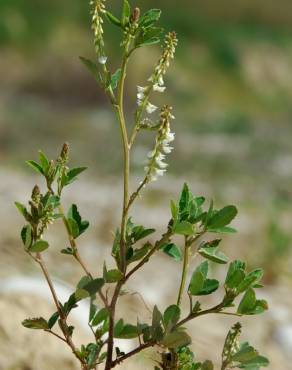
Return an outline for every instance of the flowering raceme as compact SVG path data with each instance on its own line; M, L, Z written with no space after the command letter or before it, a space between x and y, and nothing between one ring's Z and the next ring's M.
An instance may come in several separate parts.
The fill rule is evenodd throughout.
M103 26L103 20L102 15L103 17L106 13L105 6L105 0L92 0L90 4L91 4L92 10L92 28L94 35L94 42L99 63L104 64L106 63L107 59L107 58L104 54L104 46L103 33L104 35Z
M160 116L160 126L157 134L155 146L153 150L148 153L148 157L149 161L145 168L146 174L146 182L156 181L158 177L162 176L166 172L166 168L168 167L167 163L163 162L166 158L166 154L170 154L173 149L170 144L173 140L174 142L175 134L171 132L170 127L170 120L175 118L171 113L172 108L166 105L162 108Z

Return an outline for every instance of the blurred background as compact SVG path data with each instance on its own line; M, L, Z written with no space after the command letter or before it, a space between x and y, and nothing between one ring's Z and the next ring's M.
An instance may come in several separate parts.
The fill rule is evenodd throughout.
M169 215L169 199L176 199L184 181L188 182L194 194L215 199L215 205L236 204L240 212L235 225L240 233L225 238L223 250L233 258L247 259L249 270L261 265L265 270L265 288L259 293L270 302L270 311L262 316L245 320L244 336L271 359L270 369L291 370L292 336L292 274L291 270L292 170L292 2L288 0L222 0L218 2L210 0L149 1L136 0L134 4L142 8L159 7L163 10L162 23L166 30L177 30L180 41L176 60L166 79L167 93L152 99L153 103L160 105L166 102L173 106L176 118L173 129L176 133L175 150L168 160L170 166L167 175L159 182L149 186L133 211L134 220L161 231L165 230ZM77 201L83 215L91 224L90 232L80 239L80 251L97 275L105 258L111 266L110 251L113 231L119 222L122 191L121 176L122 159L118 125L102 92L80 62L77 56L94 57L87 0L0 0L0 245L0 370L51 370L60 366L66 370L78 368L67 350L60 347L54 338L22 328L20 324L25 317L43 315L47 318L52 311L48 298L49 294L37 268L23 252L19 236L22 221L13 204L14 200L27 201L32 187L39 180L23 162L28 159L37 159L37 150L41 149L53 158L57 156L63 142L69 141L72 149L72 164L89 166L87 173L66 192L66 206ZM161 309L173 302L179 277L179 265L163 255L158 255L142 274L130 282L128 295L123 298L119 314L127 313L127 319L134 322L145 306L138 294L144 292L146 304L152 307L157 301ZM192 323L189 327L194 336L194 347L199 361L210 356L218 369L221 347L229 326L234 323L234 319L211 316ZM48 237L54 247L45 255L60 295L66 297L69 288L78 282L81 272L60 250L67 246L62 228L54 225ZM136 85L143 85L151 73L151 67L160 55L160 49L154 46L138 51L133 58L127 80L126 107L130 123L136 103ZM134 150L132 189L143 175L145 155L151 148L153 137L147 134L139 138ZM116 30L106 25L108 55L114 70L119 64L120 47ZM128 365L127 369L151 369L153 353L147 352ZM88 341L89 335L84 328L84 321L73 317L80 331L77 341ZM120 1L107 1L114 14L120 14ZM223 276L224 269L214 269L214 275ZM150 320L146 309L145 320Z

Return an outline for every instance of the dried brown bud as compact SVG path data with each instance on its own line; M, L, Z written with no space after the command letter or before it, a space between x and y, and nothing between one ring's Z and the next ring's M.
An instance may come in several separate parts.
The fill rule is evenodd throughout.
M69 145L68 143L64 143L62 148L61 153L60 155L61 159L66 161L68 160L69 152Z
M33 202L38 203L39 201L41 192L39 186L37 185L35 185L32 191L32 193L31 198Z
M133 11L132 15L131 16L131 23L137 23L139 21L140 17L140 15L141 13L139 8L135 8Z

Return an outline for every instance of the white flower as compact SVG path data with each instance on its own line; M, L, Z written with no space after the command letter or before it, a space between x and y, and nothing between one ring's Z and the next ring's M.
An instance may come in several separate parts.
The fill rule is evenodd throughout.
M152 174L150 174L149 177L149 181L152 182L157 181L157 176L156 176Z
M161 86L165 85L164 84L164 80L162 75L160 75L158 80L158 84Z
M137 99L141 101L142 100L143 100L145 96L143 92L139 92L138 94L137 92Z
M155 174L158 176L163 176L163 174L167 171L164 169L157 169L156 167L155 172Z
M153 87L153 91L162 92L164 92L166 88L165 86L162 86L158 84L154 84Z
M160 161L164 160L166 156L164 154L160 153L158 153L156 158Z
M106 64L107 60L107 57L105 56L101 56L98 58L98 62L103 65Z
M145 92L147 88L146 87L138 86L137 85L137 89L138 93L144 93Z
M167 132L164 142L166 143L170 143L170 142L174 141L175 137L175 133L169 132Z
M171 147L167 144L164 143L162 147L163 152L166 154L170 154L172 152L173 148L174 147Z
M146 110L148 114L152 114L154 112L158 109L158 107L154 105L149 102L148 101L146 108Z
M163 162L163 161L157 158L156 159L156 163L160 169L166 169L168 166L168 164Z

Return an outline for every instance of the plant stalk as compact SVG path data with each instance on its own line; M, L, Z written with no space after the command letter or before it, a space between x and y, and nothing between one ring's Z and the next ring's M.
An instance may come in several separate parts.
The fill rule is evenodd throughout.
M188 272L189 260L190 246L189 246L187 237L185 237L184 253L183 266L182 270L181 281L178 295L177 302L177 306L180 306L181 304L183 294L185 289L187 274Z

